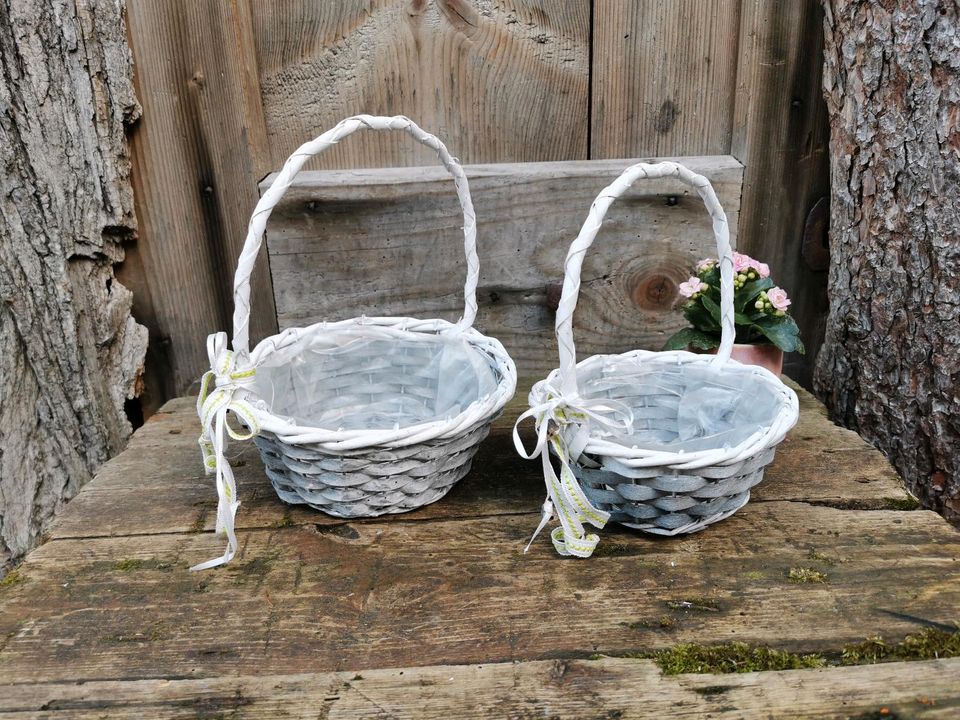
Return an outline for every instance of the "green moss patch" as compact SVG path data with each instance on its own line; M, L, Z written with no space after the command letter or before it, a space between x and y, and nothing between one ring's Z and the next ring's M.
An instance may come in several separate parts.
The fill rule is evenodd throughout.
M911 511L919 509L921 505L918 499L911 496L904 498L895 498L887 497L881 499L883 509L905 511Z
M826 574L814 568L796 567L789 570L787 577L788 582L796 584L826 583L828 579Z
M626 653L620 657L654 660L665 676L688 673L715 674L771 671L871 664L883 662L916 661L960 657L960 629L952 631L929 628L903 638L902 642L888 643L879 637L869 638L863 642L843 647L840 653L832 653L827 657L820 653L800 654L737 642L715 645L682 644L659 651L639 653ZM606 655L596 654L589 659L600 659Z
M694 644L682 644L650 655L665 675L673 675L685 673L740 673L758 671L772 671L822 667L827 663L819 654L802 655L739 643L730 643L721 645L705 646Z
M12 587L25 581L25 576L18 570L11 570L0 582L0 588L7 588Z
M295 526L295 524L289 514L285 514L281 519L275 522L271 525L271 529L282 529Z
M125 559L119 561L114 565L114 569L120 571L125 572L142 569L144 564L142 560L134 559Z
M850 665L871 664L881 662L923 660L960 657L960 630L952 632L932 628L928 628L909 636L899 643L887 643L880 637L870 638L861 643L847 646L842 649L841 664Z

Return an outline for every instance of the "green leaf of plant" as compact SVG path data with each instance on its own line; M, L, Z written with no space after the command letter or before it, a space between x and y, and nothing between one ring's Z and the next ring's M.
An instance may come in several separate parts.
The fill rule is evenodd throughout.
M720 327L721 319L721 314L719 305L711 298L707 295L702 295L700 299L703 305L710 314L717 326Z
M747 311L754 302L761 291L767 290L775 286L772 280L768 277L748 282L739 290L736 293L735 305L742 310Z
M719 323L714 320L708 310L703 306L702 301L706 296L701 296L684 308L684 316L693 327L699 330L707 332L719 331Z
M669 338L662 349L666 351L673 350L685 350L691 347L702 350L711 350L719 347L720 340L718 336L701 331L695 328L684 328L679 331Z
M803 345L799 337L799 329L792 317L788 316L781 317L772 317L768 316L755 321L754 326L773 344L784 352L803 352Z

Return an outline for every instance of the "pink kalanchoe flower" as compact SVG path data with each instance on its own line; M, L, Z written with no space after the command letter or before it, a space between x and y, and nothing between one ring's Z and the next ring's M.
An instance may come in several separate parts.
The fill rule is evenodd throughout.
M687 298L691 298L699 292L707 290L709 286L697 277L690 277L687 281L680 283L678 287L680 294Z
M770 289L766 292L768 300L776 310L786 311L787 307L791 305L791 301L784 290L778 287L775 287Z
M740 273L754 266L755 261L747 255L737 252L733 252L734 273Z
M697 263L695 268L698 273L709 269L713 267L716 263L716 259L712 258L708 258L701 260Z
M761 278L765 278L769 277L770 273L770 269L768 264L757 261L754 261L754 267Z

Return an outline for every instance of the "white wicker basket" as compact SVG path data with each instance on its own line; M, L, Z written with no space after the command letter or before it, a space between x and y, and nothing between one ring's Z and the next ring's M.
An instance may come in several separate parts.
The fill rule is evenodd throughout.
M293 153L254 210L236 273L233 352L228 351L226 333L211 335L207 344L212 369L205 374L198 404L203 430L200 441L207 471L215 474L218 493L217 531L227 535L228 546L223 556L193 567L200 570L228 562L237 550L233 521L239 504L233 474L223 454L227 435L236 439L255 437L269 476L281 499L291 503L305 503L337 517L368 517L411 510L439 499L469 471L473 457L491 422L515 393L516 367L500 343L471 328L477 311L476 290L479 275L475 218L466 175L441 142L406 117L350 117ZM464 316L456 323L400 317L357 318L285 330L249 349L250 276L262 242L268 218L306 160L360 129L403 130L434 151L453 177L464 216L464 246L467 263ZM236 430L227 423L227 413L232 411L244 427Z
M525 452L515 428L514 441L523 457L541 456L548 493L538 534L556 511L562 525L552 532L554 546L562 554L588 558L600 538L583 530L586 523L601 529L609 519L652 533L666 535L694 532L731 515L748 501L751 487L759 483L777 445L799 417L797 395L766 369L745 365L729 359L735 336L733 297L733 260L726 217L708 180L675 162L633 165L598 195L566 258L564 284L555 322L561 366L535 385L529 396L531 408L517 421L534 418L539 439L533 454ZM594 240L610 204L640 178L676 178L698 191L712 219L721 271L721 344L716 356L693 354L685 351L657 352L637 350L617 355L597 355L577 363L572 332L572 317L577 303L583 257ZM549 459L548 445L559 459L562 469L558 478Z

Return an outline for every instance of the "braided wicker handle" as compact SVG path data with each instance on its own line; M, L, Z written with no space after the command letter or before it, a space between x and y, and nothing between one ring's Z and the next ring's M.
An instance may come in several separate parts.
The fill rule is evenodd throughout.
M579 294L581 270L584 255L594 241L609 206L639 179L676 178L697 190L712 220L721 272L721 342L715 362L722 363L729 359L735 337L733 297L733 259L726 216L709 181L676 162L661 162L655 164L639 163L628 168L610 185L597 196L578 236L570 247L565 263L565 277L556 317L556 333L558 340L560 360L560 375L564 393L577 393L576 354L572 331L572 320Z
M405 130L419 142L435 150L441 162L453 177L464 218L464 246L467 264L467 274L464 287L465 307L463 315L456 327L459 331L472 327L477 311L476 290L479 274L479 261L476 250L476 229L475 216L466 176L461 166L437 137L423 130L411 120L403 116L390 117L359 115L346 119L315 139L302 145L290 156L274 181L258 202L249 222L247 236L238 263L234 286L234 300L235 304L233 345L234 351L245 356L249 353L250 277L263 240L267 220L307 160L362 128L377 130Z

